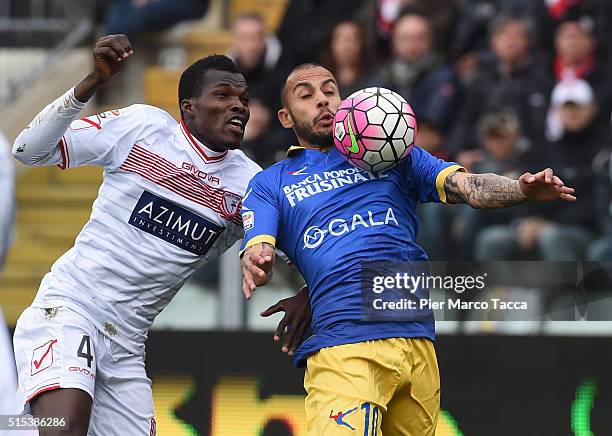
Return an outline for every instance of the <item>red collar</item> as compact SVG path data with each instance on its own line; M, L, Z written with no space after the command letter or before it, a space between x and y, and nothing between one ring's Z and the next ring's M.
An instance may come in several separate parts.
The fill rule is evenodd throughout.
M558 0L548 6L549 15L556 20L561 20L566 14L570 8L578 5L584 1L582 0Z
M200 142L192 136L183 119L181 117L180 123L181 129L185 137L195 151L201 156L205 163L211 163L220 161L224 159L227 155L228 151L220 152L216 152L211 150L207 148Z
M566 73L570 73L574 77L583 79L590 73L591 73L595 65L595 56L591 56L584 62L576 67L567 67L562 64L559 57L555 58L553 67L556 80L559 81L565 78Z

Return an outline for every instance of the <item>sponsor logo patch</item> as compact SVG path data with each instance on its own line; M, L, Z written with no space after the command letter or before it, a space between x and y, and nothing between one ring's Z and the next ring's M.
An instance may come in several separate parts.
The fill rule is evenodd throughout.
M84 368L76 366L72 366L68 368L69 372L78 373L90 378L95 381L95 375L93 371L87 368Z
M337 123L336 124L335 131L335 135L338 140L341 141L343 140L346 135L346 131L343 123L341 122Z
M240 207L242 199L242 196L226 191L223 194L223 199L221 203L221 208L223 215L227 218L232 218L238 215L240 211Z
M303 236L304 249L314 249L320 246L326 239L341 237L354 231L360 229L367 229L372 227L394 225L400 227L392 208L389 208L385 211L367 211L367 214L355 214L351 217L347 218L334 218L322 226L312 226L307 228Z
M58 342L57 339L53 339L34 349L33 351L31 363L31 375L34 375L52 366L54 360L53 355L53 346Z
M245 233L247 231L248 231L254 227L255 218L254 216L254 212L252 211L246 211L242 213L243 225Z
M308 173L306 172L307 166L304 166L304 167L296 171L291 171L287 172L287 174L296 176L307 175Z
M356 429L348 423L345 420L346 417L351 414L357 410L357 406L345 412L339 411L335 414L331 410L330 413L329 418L333 420L334 422L340 426L346 427L353 431L357 430Z
M303 179L283 186L282 190L292 208L297 204L306 199L325 192L343 188L343 187L373 180L386 178L389 175L382 173L373 173L354 167L320 173L316 173L310 174L303 172L306 167L290 174L295 176L300 175L307 175Z
M134 209L129 220L129 224L143 231L185 250L197 255L204 255L212 246L224 229L223 227L214 224L202 217L172 202L157 196L147 191L144 191Z

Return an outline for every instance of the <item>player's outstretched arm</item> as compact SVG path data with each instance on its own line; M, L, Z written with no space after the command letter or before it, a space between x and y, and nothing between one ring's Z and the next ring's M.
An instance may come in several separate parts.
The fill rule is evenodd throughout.
M517 180L495 174L472 174L464 172L456 171L447 176L444 185L448 203L455 204L461 203L468 204L475 208L501 208L516 205L528 201L549 201L560 199L567 201L576 201L573 188L567 187L559 177L555 176L552 169L548 168L535 174L525 173Z
M125 35L110 35L99 39L93 50L94 66L92 70L81 82L44 108L18 136L15 141L12 152L14 157L26 165L44 164L57 148L61 146L61 140L73 121L98 89L119 72L127 59L133 52L131 44Z
M85 77L75 88L75 98L81 102L87 102L97 91L102 86L121 70L127 59L134 53L130 42L126 35L120 34L118 35L110 35L100 38L97 42L93 50L94 67L92 72Z
M250 299L253 293L257 287L262 286L268 283L272 276L272 269L274 265L276 254L274 248L271 244L263 242L249 246L244 252L241 259L241 266L243 277L243 292L246 298Z

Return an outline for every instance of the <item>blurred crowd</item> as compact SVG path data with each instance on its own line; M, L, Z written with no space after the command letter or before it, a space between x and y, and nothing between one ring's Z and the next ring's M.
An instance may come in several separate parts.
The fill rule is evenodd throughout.
M14 180L14 170L9 143L0 131L0 277L5 259L12 241L15 207Z
M245 150L264 167L276 162L293 139L276 121L280 87L290 68L304 62L319 62L332 71L338 80L342 97L366 86L384 86L402 94L414 109L418 122L417 144L441 158L455 160L472 172L493 172L517 178L521 173L551 167L567 184L576 188L579 203L532 204L504 210L475 211L468 207L448 208L424 204L421 209L420 241L434 260L493 260L531 259L552 260L612 260L611 142L612 82L606 79L612 71L607 59L612 49L605 33L612 23L612 3L604 0L355 0L320 1L290 0L284 20L275 35L267 34L264 20L258 15L242 15L232 25L233 42L230 53L246 76L253 93L252 119L247 130Z
M499 260L522 259L564 260L612 260L612 190L611 145L612 81L605 79L612 71L608 61L612 46L605 34L612 24L612 1L602 0L289 0L284 17L276 33L270 33L264 18L256 13L241 15L229 24L233 40L229 53L246 76L252 95L251 119L246 129L244 151L265 168L284 157L284 150L295 141L292 132L281 128L276 115L280 105L280 88L290 69L303 62L320 62L336 75L342 97L367 86L384 86L402 94L415 110L418 122L417 144L440 158L454 160L474 172L494 172L516 178L524 172L551 167L567 184L576 188L579 203L526 204L512 209L479 211L464 207L421 206L420 242L434 260ZM165 29L179 22L204 16L209 5L207 0L105 0L104 33L125 33L136 42L143 33Z
M607 61L611 48L604 31L612 24L612 3L602 0L448 0L308 1L298 0L289 2L287 13L276 35L268 35L261 17L250 15L239 17L232 26L233 42L231 54L246 75L254 100L245 148L263 167L279 159L291 140L278 125L275 114L278 107L278 90L289 69L302 62L319 62L331 70L338 79L342 97L366 86L384 86L402 94L414 109L418 122L417 144L442 158L455 160L472 172L494 172L516 178L522 173L552 167L567 184L577 189L579 203L532 204L505 210L475 211L468 207L450 208L422 205L420 239L432 259L491 260L533 259L550 260L612 260L612 214L610 164L611 141L612 83L606 78L612 71Z

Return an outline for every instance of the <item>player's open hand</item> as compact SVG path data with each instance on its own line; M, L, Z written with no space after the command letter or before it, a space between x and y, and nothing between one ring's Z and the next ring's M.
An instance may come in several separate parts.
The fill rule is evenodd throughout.
M98 79L103 82L107 81L121 70L126 61L133 53L132 45L126 35L119 34L117 35L110 35L100 38L97 42L93 50L94 66L94 73Z
M286 331L283 341L282 351L289 354L289 356L293 356L298 346L300 345L305 334L310 332L311 322L311 311L308 294L308 289L305 285L295 296L281 300L261 313L261 317L267 317L279 312L284 312L284 316L279 323L274 335L274 341L279 342Z
M520 190L527 200L534 201L549 201L559 199L572 202L578 199L573 195L575 191L573 188L567 187L559 177L555 176L552 169L548 168L535 174L527 173L523 174L519 179Z
M272 274L272 269L276 258L274 247L268 243L259 243L247 248L242 257L241 262L241 266L243 277L243 292L246 298L250 299L253 293L258 286L262 286L270 281Z

